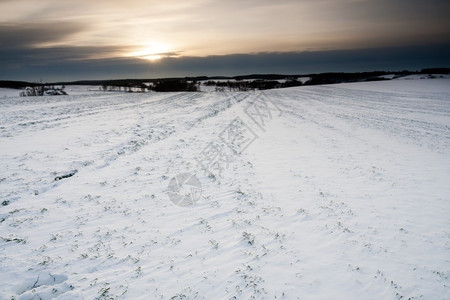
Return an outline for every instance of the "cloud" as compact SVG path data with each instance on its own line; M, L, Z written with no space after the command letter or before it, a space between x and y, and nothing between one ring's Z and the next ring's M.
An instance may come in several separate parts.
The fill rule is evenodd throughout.
M122 54L123 48L116 46L99 46L73 47L68 46L64 47L32 48L25 47L23 48L15 48L11 49L5 48L0 49L0 66L4 67L24 67L32 65L48 65L62 63L69 61L88 61L101 58L107 58L112 59L118 56L117 52Z
M71 52L76 53L81 49L61 48L53 49L52 52L37 53L17 54L16 63L22 59L25 63L11 65L7 68L0 68L0 79L26 80L37 81L41 78L46 81L93 79L144 78L178 77L208 75L237 75L259 73L299 74L326 72L352 72L382 70L418 70L429 67L450 67L450 44L425 46L378 48L355 50L291 52L240 54L199 57L167 57L155 62L134 58L119 58L80 60L67 59L64 55L72 56ZM115 50L100 48L87 48L82 51L84 55L105 51ZM61 60L51 60L50 56L63 55ZM42 58L38 63L34 62L36 57Z
M125 47L135 47L153 43L171 45L170 51L182 51L186 55L200 56L265 51L296 51L329 49L380 47L443 42L450 39L450 19L446 16L450 8L450 2L446 0L431 0L427 1L411 0L379 0L375 1L361 0L292 0L274 1L264 0L222 1L216 0L168 1L144 0L112 1L102 0L97 1L77 0L58 1L52 0L41 0L38 4L30 0L0 1L0 9L3 19L22 28L23 41L30 37L30 43L36 43L40 33L32 30L38 26L44 32L58 31L54 35L64 32L74 34L59 38L59 43L70 46L119 45Z
M60 42L77 33L81 32L87 28L85 24L65 22L59 22L55 23L49 22L43 23L0 23L0 47L4 49L18 49L35 47L43 44Z
M387 70L418 69L435 66L450 66L450 44L444 45L398 47L344 50L296 52L259 53L251 54L241 54L203 57L190 57L166 59L161 63L165 70L169 70L173 72L181 71L188 75L190 70L195 70L196 75L234 75L241 74L264 73L299 74L322 72L352 72L378 70Z

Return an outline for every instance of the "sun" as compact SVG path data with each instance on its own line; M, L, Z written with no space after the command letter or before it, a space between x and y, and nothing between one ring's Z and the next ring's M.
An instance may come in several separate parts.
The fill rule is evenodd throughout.
M131 52L127 54L128 57L132 57L144 59L154 61L159 60L166 56L171 51L171 47L167 44L159 43L154 43L145 45L138 46L136 50Z

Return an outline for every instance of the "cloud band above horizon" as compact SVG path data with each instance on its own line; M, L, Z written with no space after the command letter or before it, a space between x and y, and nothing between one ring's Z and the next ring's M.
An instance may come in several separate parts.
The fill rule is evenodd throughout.
M438 64L446 64L448 54L437 46L450 44L450 19L446 16L450 8L450 2L445 0L420 1L416 0L377 1L359 0L284 0L280 1L258 0L229 1L207 0L179 1L130 0L126 2L101 0L93 2L85 0L43 0L38 3L30 0L0 0L2 19L0 23L0 75L2 79L32 78L39 76L75 78L121 77L134 74L138 77L156 77L200 74L214 72L220 74L234 74L264 72L292 72L299 69L312 70L314 61L316 70L352 69L342 63L342 53L353 53L359 62L349 60L353 68L384 69L396 49L412 51L399 58L403 65L393 59L391 68L415 68L420 62L423 67ZM382 56L369 49L389 49L389 55ZM359 59L363 57L369 60L364 63ZM117 74L122 67L123 76ZM80 67L85 65L85 75ZM92 64L100 68L92 70ZM313 57L322 57L319 62ZM241 61L245 54L250 55ZM376 61L383 64L372 64Z

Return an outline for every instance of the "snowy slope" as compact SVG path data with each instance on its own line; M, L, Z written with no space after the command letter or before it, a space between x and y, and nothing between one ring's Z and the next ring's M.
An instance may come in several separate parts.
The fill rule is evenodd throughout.
M231 299L265 298L308 299L449 299L450 285L450 79L402 80L307 87L244 93L155 93L147 94L83 93L64 97L0 98L0 196L0 299L32 299L37 295L42 299L151 299ZM196 204L184 208L170 201L172 178L185 173L194 174L201 184L201 195ZM206 165L214 153L215 164Z
M19 96L19 95L22 90L6 88L0 88L0 98L7 98L12 97Z

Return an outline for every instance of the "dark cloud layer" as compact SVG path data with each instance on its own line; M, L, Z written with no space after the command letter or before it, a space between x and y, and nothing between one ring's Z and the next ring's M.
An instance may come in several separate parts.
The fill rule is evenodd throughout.
M63 40L76 33L81 32L87 28L87 26L79 23L62 22L52 23L48 22L46 23L24 23L18 24L12 23L4 24L0 24L0 47L3 49L21 49L35 46L36 45L46 43L54 43Z
M18 48L0 48L0 65L6 69L25 68L33 66L40 66L44 65L49 66L56 64L65 64L72 61L78 62L83 61L91 61L95 58L104 57L114 57L114 53L123 52L123 48L112 46L101 46L77 47L63 46L61 47L35 48L28 47Z
M226 55L220 56L164 58L156 62L133 58L120 58L81 60L68 59L76 53L97 53L103 51L113 51L114 49L93 48L79 49L68 48L40 49L36 52L32 51L20 53L8 53L9 60L1 60L0 79L26 80L37 81L42 79L46 81L92 79L135 78L177 77L207 75L235 75L261 73L303 74L325 72L353 72L379 70L418 70L429 67L450 67L450 44L442 45L401 47L354 50L300 52L268 53ZM59 55L59 59L50 59L54 55ZM0 55L6 55L5 50L1 50Z
M229 75L233 74L266 73L289 73L294 74L305 73L346 71L351 72L377 70L387 70L418 69L430 66L450 66L450 44L434 46L420 46L351 50L325 51L299 52L275 53L243 54L220 56L213 56L201 58L168 59L164 63L165 70L181 70L185 71L192 70L197 70L203 73L212 74L216 73Z

